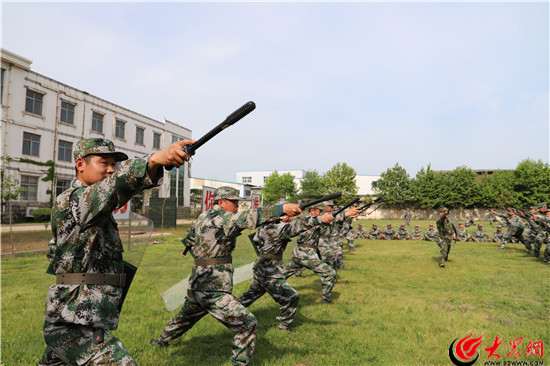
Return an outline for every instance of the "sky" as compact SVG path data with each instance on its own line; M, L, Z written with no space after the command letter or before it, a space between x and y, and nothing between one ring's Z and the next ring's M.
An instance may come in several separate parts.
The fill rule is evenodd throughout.
M433 170L451 170L462 165L474 169L513 169L526 158L549 162L549 3L483 2L206 2L176 2L156 3L134 2L2 2L2 47L33 61L32 70L157 120L167 119L192 130L194 140L199 138L245 102L255 101L257 109L199 149L193 160L191 176L234 181L236 171L261 170L316 170L322 174L338 163L346 163L363 175L377 175L398 164L412 176L429 164Z

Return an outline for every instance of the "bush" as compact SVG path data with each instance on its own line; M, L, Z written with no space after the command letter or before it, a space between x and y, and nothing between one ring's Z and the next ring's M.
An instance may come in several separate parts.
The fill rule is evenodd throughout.
M42 222L49 221L51 216L51 208L39 208L32 211L31 212L32 216L33 216L35 221L38 222Z

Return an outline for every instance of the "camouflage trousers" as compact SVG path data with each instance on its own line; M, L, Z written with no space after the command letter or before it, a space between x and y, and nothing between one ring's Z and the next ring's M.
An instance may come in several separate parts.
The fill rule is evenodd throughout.
M336 262L336 256L335 258L336 253L333 248L330 244L326 244L324 245L320 245L319 248L319 258L333 268L336 268L335 264Z
M254 315L239 302L234 296L229 293L223 292L205 292L188 290L184 304L180 311L167 323L158 339L158 341L167 343L181 336L203 317L208 313L218 320L229 329L237 333L233 338L231 363L234 365L246 365L249 363L254 351L256 341L257 327L257 321Z
M443 264L448 260L448 256L450 252L451 248L452 240L451 238L446 238L440 237L437 243L440 248L441 248L440 253L439 264Z
M52 366L71 365L115 365L128 366L137 364L129 354L119 339L115 337L108 331L104 331L103 335L104 341L98 344L93 342L94 327L72 324L66 324L58 325L48 322L44 322L44 336L47 347L37 366L48 365Z
M512 241L512 233L509 231L505 234L504 235L500 245L499 246L500 249L504 249L507 243L511 241ZM521 235L521 236L517 238L519 242L523 243L526 249L526 251L530 251L532 248L531 244L527 239L526 241L523 235Z
M285 272L285 279L297 273L300 269L304 268L309 269L321 277L322 289L322 297L326 299L330 299L336 280L336 273L334 269L326 263L317 257L311 257L307 259L297 258L293 256L286 265Z
M544 254L544 262L549 262L550 260L550 249L549 247L550 241L548 233L543 232L538 235L537 234L536 240L534 246L534 254L535 258L540 256L540 251L542 247L543 244L546 244L546 248Z
M336 243L334 246L334 258L333 267L336 271L336 269L344 268L343 249L343 244L341 241L340 243Z
M354 239L347 239L348 247L349 251L351 251L355 250Z
M248 307L267 292L272 297L274 301L281 305L279 314L277 318L280 324L280 327L288 329L294 318L299 300L299 293L283 278L262 277L254 274L254 277L248 290L237 299L243 306Z

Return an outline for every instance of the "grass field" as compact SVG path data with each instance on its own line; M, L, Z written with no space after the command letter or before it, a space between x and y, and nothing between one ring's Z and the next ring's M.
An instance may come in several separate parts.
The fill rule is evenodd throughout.
M320 279L311 272L305 272L305 278L293 278L289 281L301 295L292 335L277 330L278 305L266 295L250 308L259 321L258 339L252 365L263 365L451 365L447 351L456 338L483 336L478 365L488 360L486 348L492 346L496 335L504 341L496 353L501 355L500 361L550 362L550 349L545 350L543 358L525 353L530 340L550 348L550 268L542 264L542 259L525 256L523 246L511 243L504 251L497 250L495 243L457 243L451 252L447 268L441 269L437 266L439 249L435 243L415 241L386 241L356 240L357 250L350 254L345 246L345 268L339 271L332 304L320 304ZM149 348L149 340L159 334L165 324L176 312L166 311L159 291L169 286L173 278L187 276L192 259L180 256L183 247L177 239L186 233L183 227L162 238L161 243L148 248L124 306L117 335L140 365L229 365L233 333L209 316L198 322L196 326L166 349ZM44 274L48 263L44 255L2 259L2 332L1 345L2 365L34 365L44 347L40 334L46 293L54 277ZM253 258L252 248L243 234L239 240L234 254L235 262L244 264ZM525 337L519 348L522 358L506 357L511 350L509 343L521 337ZM234 286L234 294L238 296L246 290L250 280ZM420 224L423 231L428 225L427 221L412 221ZM362 221L363 226L369 230L372 221ZM293 243L284 255L289 259ZM387 220L380 220L379 226L384 226ZM486 230L495 230L485 223ZM394 228L401 222L394 220Z

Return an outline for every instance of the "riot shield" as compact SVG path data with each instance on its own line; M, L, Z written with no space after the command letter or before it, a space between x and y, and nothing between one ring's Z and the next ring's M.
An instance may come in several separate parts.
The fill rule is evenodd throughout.
M146 276L153 279L158 290L163 299L167 311L172 311L178 309L184 303L187 292L188 279L194 264L194 259L189 252L185 257L182 254L185 248L181 241L182 238L173 236L165 237L161 244L152 246L148 249L148 255L142 269L147 272ZM232 254L234 267L233 282L234 285L252 278L253 274L252 270L253 264L257 256L249 240L248 235L254 231L244 230L241 235L237 238L236 248ZM184 232L182 236L186 236Z
M2 278L2 285L8 285L4 280L12 286L17 287L15 291L9 291L9 297L15 296L7 302L13 305L2 306L2 334L3 341L13 342L13 347L20 351L18 357L20 364L35 364L46 348L42 330L44 320L45 302L49 287L55 282L55 277L49 267L46 272L42 266L38 275L33 278L26 276L25 266L28 266L26 257L12 259L11 266L21 267L20 275L13 278ZM124 250L123 256L125 265L126 283L123 293L123 301L126 296L132 280L148 245L153 229L153 221L131 212L127 219L116 219ZM25 332L20 332L21 326L17 322L25 324ZM42 262L46 261L45 257L41 256Z

